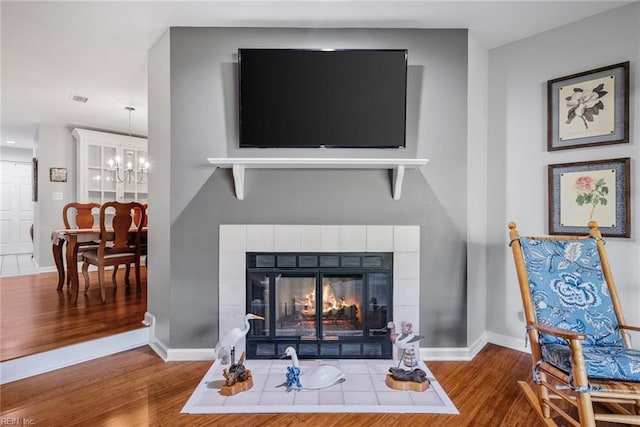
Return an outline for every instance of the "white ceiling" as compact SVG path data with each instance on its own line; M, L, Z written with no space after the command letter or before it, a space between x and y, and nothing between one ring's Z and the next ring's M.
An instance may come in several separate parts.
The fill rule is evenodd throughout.
M627 4L632 1L588 1L580 0L558 1L440 1L416 0L402 1L327 0L142 1L2 1L0 5L1 21L1 144L13 139L16 147L31 148L39 123L60 124L127 133L129 120L125 106L133 106L136 110L132 115L132 133L143 136L147 134L147 51L170 26L343 27L408 28L468 28L489 50L565 24ZM71 101L73 95L88 97L87 104Z

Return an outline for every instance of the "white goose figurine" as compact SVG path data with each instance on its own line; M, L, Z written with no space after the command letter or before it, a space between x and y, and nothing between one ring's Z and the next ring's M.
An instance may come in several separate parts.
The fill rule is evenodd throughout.
M284 357L291 357L292 361L292 369L288 369L287 380L287 392L294 386L305 389L321 389L326 388L344 380L345 376L339 369L331 365L319 365L306 370L298 377L294 374L292 377L291 373L300 373L299 361L296 350L292 347L286 347Z

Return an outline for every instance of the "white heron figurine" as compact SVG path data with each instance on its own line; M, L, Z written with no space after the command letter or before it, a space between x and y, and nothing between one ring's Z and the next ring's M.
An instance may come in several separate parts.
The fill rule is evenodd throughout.
M286 391L289 392L294 386L298 389L310 389L314 390L326 388L344 380L346 376L339 369L331 365L320 365L312 367L301 374L300 371L299 361L296 350L292 347L287 347L283 357L291 357L292 362L292 366L287 368L287 387Z
M232 329L223 336L216 345L215 349L217 357L222 360L223 365L228 363L227 356L228 356L227 352L230 352L231 360L231 364L235 363L235 346L238 341L245 336L246 336L250 328L249 320L264 320L264 317L249 313L244 316L244 323L245 327L242 329L236 327Z

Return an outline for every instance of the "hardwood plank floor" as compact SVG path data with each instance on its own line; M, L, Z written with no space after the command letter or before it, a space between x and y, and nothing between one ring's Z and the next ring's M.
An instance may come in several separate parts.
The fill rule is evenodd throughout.
M100 297L97 272L90 273L90 286L88 294L84 294L84 279L80 278L80 292L77 305L71 304L67 286L61 291L57 291L57 273L46 273L0 278L0 362L53 349L140 328L147 307L146 280L146 268L142 266L142 296L136 296L135 274L131 273L132 280L131 289L127 290L124 284L124 268L119 269L117 279L119 286L114 290L111 285L111 270L105 273L107 288L107 301L103 304Z
M460 415L417 414L267 414L201 415L179 414L182 408L212 362L164 362L147 346L7 384L1 387L0 405L2 419L26 419L37 425L50 426L271 426L369 427L374 426L539 426L535 415L518 388L516 381L530 378L531 359L528 354L488 344L472 362L427 362L428 366L459 410Z

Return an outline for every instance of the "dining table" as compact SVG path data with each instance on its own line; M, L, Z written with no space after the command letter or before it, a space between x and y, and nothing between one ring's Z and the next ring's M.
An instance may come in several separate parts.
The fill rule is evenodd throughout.
M78 229L54 229L51 234L52 250L54 260L58 273L58 281L57 290L62 290L65 282L65 258L67 269L66 274L69 279L70 285L70 297L73 304L76 304L79 292L79 277L77 255L78 257L78 248L82 243L93 242L99 242L101 238L101 228L80 228ZM143 233L141 237L146 236L149 227L143 227L141 231ZM129 229L130 234L135 235L138 227ZM66 253L63 249L66 243ZM63 252L65 253L64 259Z

